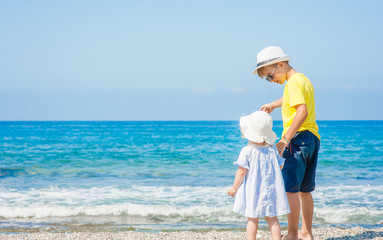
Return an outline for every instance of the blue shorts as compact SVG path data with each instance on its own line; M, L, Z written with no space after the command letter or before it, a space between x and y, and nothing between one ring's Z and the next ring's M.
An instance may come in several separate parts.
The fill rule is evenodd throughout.
M282 171L285 187L286 192L311 192L315 190L315 183L316 169L320 145L320 141L314 134L309 131L301 131L296 134L291 140L289 145L286 148L283 153L283 158L285 158L285 163Z

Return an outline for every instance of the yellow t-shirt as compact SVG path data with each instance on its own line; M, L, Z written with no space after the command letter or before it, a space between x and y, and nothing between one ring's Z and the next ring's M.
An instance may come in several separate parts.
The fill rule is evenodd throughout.
M290 127L296 114L296 106L302 104L306 104L308 115L301 127L298 131L308 130L320 139L320 136L318 132L318 126L316 122L315 105L314 94L314 90L313 86L308 78L301 73L294 73L287 82L284 89L282 105L282 109L283 131L282 136L284 136Z

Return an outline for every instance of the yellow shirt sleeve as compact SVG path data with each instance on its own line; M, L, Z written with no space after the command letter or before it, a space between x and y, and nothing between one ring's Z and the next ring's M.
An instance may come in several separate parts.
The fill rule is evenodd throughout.
M301 104L306 104L305 95L306 90L304 88L302 82L299 78L296 78L289 82L287 92L288 90L289 102L290 107L294 107Z

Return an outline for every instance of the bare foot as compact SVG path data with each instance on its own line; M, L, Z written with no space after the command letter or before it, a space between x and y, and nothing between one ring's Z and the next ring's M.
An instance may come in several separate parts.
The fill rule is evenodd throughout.
M304 240L314 240L314 239L313 235L307 232L303 233L304 232L299 231L298 236L299 239Z
M281 238L283 239L281 240L299 240L297 237L293 236L292 235L288 233L289 234L287 234Z

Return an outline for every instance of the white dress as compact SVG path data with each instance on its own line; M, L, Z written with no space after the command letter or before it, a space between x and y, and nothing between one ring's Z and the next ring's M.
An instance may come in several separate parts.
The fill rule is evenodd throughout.
M286 194L280 166L284 164L284 159L279 155L275 146L260 146L250 143L249 145L243 148L240 153L238 160L232 164L248 169L247 174L239 188L236 194L233 211L247 217L256 218L267 216L272 217L280 215L287 215L290 211Z

